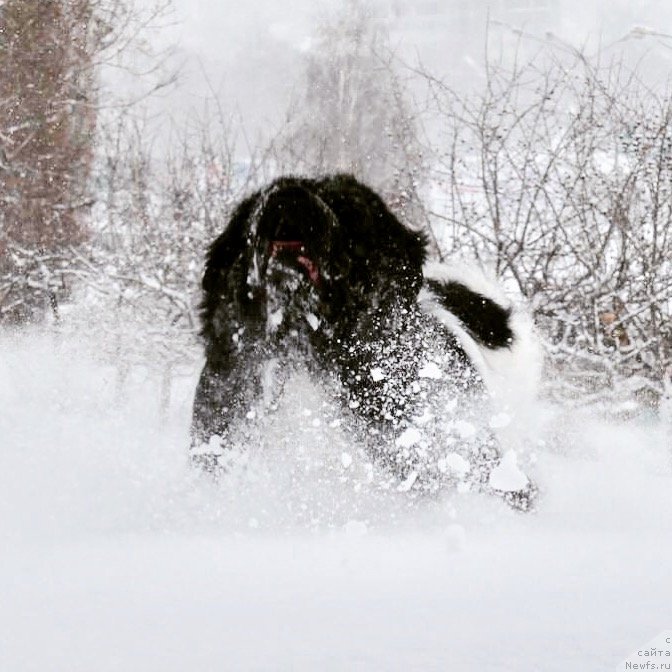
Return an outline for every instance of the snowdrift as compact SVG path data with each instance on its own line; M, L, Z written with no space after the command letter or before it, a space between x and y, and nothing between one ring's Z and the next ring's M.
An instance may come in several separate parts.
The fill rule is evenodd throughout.
M340 425L321 422L324 399L308 380L297 379L278 413L238 440L247 449L233 460L230 475L218 484L188 469L186 453L191 399L198 369L173 383L171 407L161 414L158 377L149 369L132 369L121 396L115 393L115 368L99 359L99 336L0 336L0 669L15 672L262 670L612 670L631 651L670 626L672 490L669 434L656 423L613 424L538 403L520 416L517 441L527 446L543 494L536 515L515 514L499 499L449 491L437 499L418 498L389 487Z

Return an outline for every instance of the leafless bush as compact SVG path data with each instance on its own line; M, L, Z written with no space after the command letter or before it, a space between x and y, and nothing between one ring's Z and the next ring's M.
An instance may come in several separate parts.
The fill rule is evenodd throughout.
M194 312L204 250L225 225L235 204L249 191L281 172L312 174L349 170L376 188L405 221L434 235L437 254L476 258L529 301L549 348L551 395L587 401L619 397L655 403L661 395L663 372L672 365L672 95L652 92L618 62L603 64L577 53L547 54L525 65L506 68L488 64L486 84L480 96L463 96L426 71L431 110L418 108L380 30L359 0L349 1L345 11L323 26L306 58L304 76L276 139L255 147L214 100L204 114L154 147L149 129L124 107L106 116L106 125L96 125L95 66L124 45L124 6L115 0L71 0L43 5L53 13L83 12L83 23L56 22L63 35L37 14L29 25L45 39L29 43L24 37L0 49L0 61L10 68L0 106L11 111L0 131L1 234L0 239L0 317L21 314L36 296L56 314L59 298L77 290L84 306L95 306L95 320L114 336L111 357L118 362L153 362L162 367L169 385L172 370L193 358L197 319ZM37 44L63 48L64 41L71 45L45 72L40 91L24 109L16 105L15 91L31 90L31 73L18 66ZM33 1L4 3L2 21L23 20L38 6ZM426 118L442 135L420 142L419 129ZM118 385L123 389L124 368L120 366Z
M564 390L554 385L552 393L578 397L580 403L619 391L624 398L636 394L654 402L660 396L662 373L670 363L672 340L670 327L672 244L672 116L672 97L656 95L616 62L604 66L577 54L571 64L561 59L539 59L521 68L489 68L486 89L480 97L465 98L425 72L445 133L435 159L433 227L440 232L444 252L461 255L467 252L511 283L532 304L536 319L547 338L551 365L563 374Z
M244 163L235 159L236 134L229 121L222 117L218 126L205 119L194 121L188 129L173 129L169 149L155 148L146 128L134 115L120 115L116 127L109 127L101 138L95 173L96 203L92 210L91 241L77 256L79 300L95 313L95 326L111 336L99 354L118 367L117 386L121 393L129 368L140 364L163 372L164 390L169 390L172 377L181 370L189 369L197 355L196 341L199 325L197 313L198 291L206 248L222 230L240 199L261 182L260 162L254 157Z
M0 5L0 210L0 322L19 322L39 318L49 306L56 312L59 299L68 296L69 286L62 272L68 265L71 250L85 243L89 236L88 210L92 203L90 179L94 156L95 135L101 102L98 98L100 67L103 63L120 64L119 56L135 41L138 29L160 10L153 8L142 14L124 0L7 0Z

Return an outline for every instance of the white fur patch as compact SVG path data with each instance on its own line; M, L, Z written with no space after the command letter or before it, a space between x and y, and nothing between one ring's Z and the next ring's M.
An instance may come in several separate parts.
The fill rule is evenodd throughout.
M425 312L434 316L454 334L483 378L494 399L502 403L519 405L531 401L537 394L543 357L541 347L531 318L522 307L515 305L496 281L489 279L480 269L460 264L451 264L443 262L428 262L423 270L425 279L441 282L458 282L510 311L509 326L514 335L511 347L492 349L479 343L469 335L458 318L443 307L438 298L427 288L422 289L419 296L420 306Z

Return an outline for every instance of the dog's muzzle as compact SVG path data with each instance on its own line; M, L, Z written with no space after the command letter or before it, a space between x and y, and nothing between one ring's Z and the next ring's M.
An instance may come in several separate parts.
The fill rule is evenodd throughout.
M271 272L276 273L279 269L283 268L302 277L313 287L317 290L323 290L325 286L325 280L329 277L308 250L304 242L300 240L270 240L264 244L258 245L253 253L247 276L247 285L250 292L250 298L262 298L266 294Z
M249 248L252 252L247 279L248 285L252 291L263 290L269 279L268 273L284 268L301 276L321 294L328 291L334 275L331 268L334 255L333 245L340 226L336 215L326 203L316 195L294 185L289 184L282 188L273 189L263 194L250 218L250 228L247 240Z
M319 266L314 260L309 257L305 246L303 242L299 240L274 240L269 243L268 258L274 258L288 265L296 267L303 271L306 276L315 287L319 287L321 282L321 276Z

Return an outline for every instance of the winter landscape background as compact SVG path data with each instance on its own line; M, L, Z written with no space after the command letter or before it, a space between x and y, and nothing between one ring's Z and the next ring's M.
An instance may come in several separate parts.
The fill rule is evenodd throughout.
M671 529L672 433L670 414L672 214L672 108L667 81L672 48L672 9L665 3L553 1L276 3L176 2L173 8L116 2L7 0L1 5L0 248L0 670L593 670L628 669L620 662L672 625ZM434 254L467 261L496 276L535 317L547 362L537 401L509 399L511 422L502 440L520 452L542 492L537 513L523 516L484 496L450 492L432 501L381 487L357 444L321 419L321 393L308 379L297 378L279 412L259 425L236 469L217 485L189 469L186 456L191 401L201 361L196 308L202 253L242 194L283 171L351 170L381 192L400 216L431 233Z

